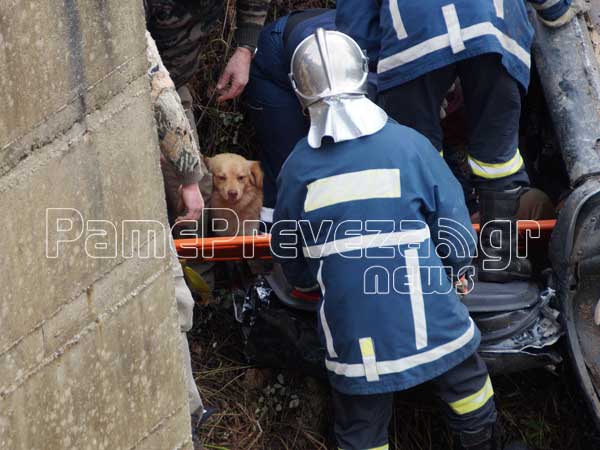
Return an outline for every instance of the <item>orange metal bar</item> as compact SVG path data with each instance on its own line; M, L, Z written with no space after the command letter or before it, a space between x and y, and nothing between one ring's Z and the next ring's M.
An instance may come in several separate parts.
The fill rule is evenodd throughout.
M542 235L546 234L551 233L554 228L556 224L556 220L537 220L539 221L530 220L524 221L522 220L518 222L518 228L519 232L523 232L527 230L533 231L539 229ZM474 222L473 227L478 234L480 230L480 225Z
M201 261L239 261L245 259L271 259L270 244L270 234L255 236L222 237L204 238L180 239L175 240L176 249L179 256L182 258ZM524 232L528 230L535 231L539 230L542 239L547 240L555 226L556 220L541 220L539 221L519 221L519 232ZM475 231L479 232L479 224L473 224Z
M246 259L271 259L270 246L270 235L261 235L257 236L220 237L206 238L176 239L175 244L178 255L182 258L197 260L224 261L236 261Z

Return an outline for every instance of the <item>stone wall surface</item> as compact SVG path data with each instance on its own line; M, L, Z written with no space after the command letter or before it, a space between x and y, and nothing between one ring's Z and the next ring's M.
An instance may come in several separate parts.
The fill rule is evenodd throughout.
M168 258L155 257L166 252L164 225L166 218L157 139L150 101L145 44L142 0L0 0L0 91L3 97L0 112L0 357L0 450L76 450L191 449L188 408L179 349L179 334ZM154 220L146 225L123 221Z

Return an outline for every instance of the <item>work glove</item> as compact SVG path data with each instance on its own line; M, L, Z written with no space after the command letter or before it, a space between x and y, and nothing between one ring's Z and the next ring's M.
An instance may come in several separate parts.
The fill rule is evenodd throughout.
M474 267L467 267L462 269L457 273L452 272L448 273L450 280L455 291L458 296L462 297L470 293L473 287L473 283L468 282L473 279L474 273Z
M457 294L460 298L461 297L465 295L469 292L469 287L467 278L464 275L459 278L458 278L453 281L455 290Z
M546 20L539 16L540 21L547 26L553 28L559 28L567 24L576 16L581 13L587 12L589 9L589 5L588 1L584 0L573 0L571 4L564 14L560 17L552 21Z

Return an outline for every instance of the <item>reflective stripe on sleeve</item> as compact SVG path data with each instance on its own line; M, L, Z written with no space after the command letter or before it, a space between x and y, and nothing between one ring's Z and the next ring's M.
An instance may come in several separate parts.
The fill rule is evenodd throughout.
M419 257L417 249L411 248L406 250L405 254L405 258L411 305L413 319L415 332L416 349L420 350L428 346L428 342L426 318L420 271Z
M403 23L399 9L398 0L390 0L389 3L390 12L394 28L396 31L396 35L399 40L404 39L408 37L405 27Z
M524 163L521 155L518 149L517 149L514 156L508 161L503 163L488 164L469 156L469 164L474 174L477 176L488 179L496 179L509 176L519 171L523 167Z
M494 0L494 4L496 15L499 18L504 19L504 0Z
M456 414L462 415L470 413L479 409L485 405L494 394L493 388L489 376L488 376L484 385L479 391L460 400L448 404Z
M379 375L377 371L377 364L374 346L372 338L368 337L359 339L359 342L362 359L365 372L365 376L368 382L379 381Z
M317 281L321 289L322 297L321 307L319 312L321 325L325 338L327 351L330 358L337 358L338 356L333 345L333 339L330 328L327 321L324 310L325 298L325 286L322 279L322 272L323 262L321 259L317 275Z
M378 64L378 73L383 73L414 61L434 52L451 46L450 37L447 33L432 38L400 52L381 59ZM528 51L519 45L519 43L498 29L490 22L484 22L460 29L463 42L485 36L493 36L505 50L513 55L529 68L531 65L531 57Z

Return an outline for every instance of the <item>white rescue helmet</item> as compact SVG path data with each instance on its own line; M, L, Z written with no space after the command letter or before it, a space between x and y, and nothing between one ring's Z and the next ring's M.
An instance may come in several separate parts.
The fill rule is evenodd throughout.
M366 97L368 82L368 59L355 41L344 33L318 28L314 33L303 40L292 54L290 80L302 106L309 110L311 122L308 138L309 146L316 148L320 147L323 137L328 136L337 142L354 139L377 132L387 123L387 114Z

